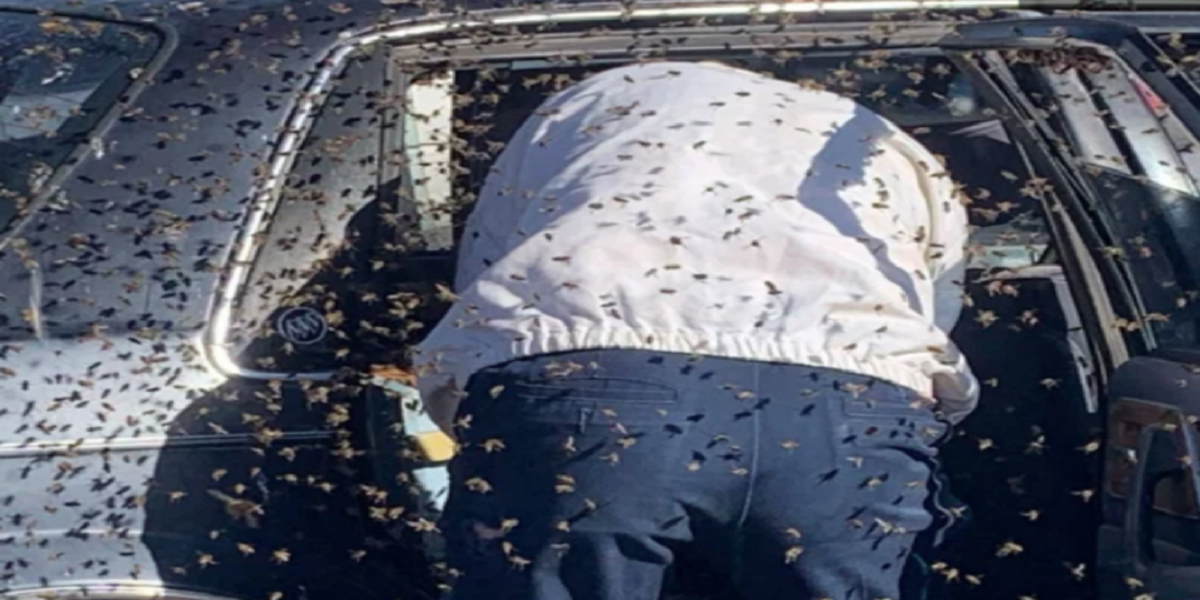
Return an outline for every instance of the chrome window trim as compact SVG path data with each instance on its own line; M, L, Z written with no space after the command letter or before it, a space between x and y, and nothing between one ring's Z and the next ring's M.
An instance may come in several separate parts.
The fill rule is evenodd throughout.
M1072 130L1067 134L1073 136L1080 149L1078 161L1098 164L1126 175L1132 175L1132 171L1115 141L1108 133L1108 127L1092 102L1091 96L1079 74L1073 70L1057 74L1051 69L1040 67L1039 71L1058 98L1064 120Z
M1087 76L1094 88L1102 94L1112 116L1128 135L1136 136L1136 143L1131 145L1135 157L1151 182L1195 197L1197 193L1196 185L1163 124L1139 96L1131 77L1141 78L1140 74L1126 61L1108 65L1103 73Z
M439 60L491 61L552 59L566 61L572 59L589 61L630 54L629 45L630 36L622 32L609 32L588 36L583 47L578 33L548 33L539 35L537 47L530 47L529 41L520 41L492 43L483 48L469 40L443 40L432 50L409 45L399 47L390 54L399 62L429 62L432 56ZM663 36L675 38L669 46L651 43L636 50L638 54L653 56L661 52L720 51L754 48L763 49L803 46L807 41L861 32L862 27L860 23L794 24L783 30L773 26L715 26L707 28L673 27L663 32ZM928 41L953 32L956 23L951 21L921 21L878 32L878 37L886 39L889 46L908 46L929 45ZM811 54L844 54L847 50L839 46L830 46L812 50Z
M301 377L312 380L328 380L333 372L307 373L288 373L248 369L238 364L226 344L232 324L235 299L246 283L257 250L253 241L269 224L269 217L276 208L283 182L293 163L295 150L308 133L318 111L331 91L335 77L352 53L376 44L419 40L422 36L498 26L521 26L594 21L598 23L657 19L790 14L816 14L894 11L995 9L1014 10L1020 9L1019 0L819 0L793 3L657 3L627 6L613 3L591 3L547 11L508 9L489 10L458 16L444 14L402 20L354 33L349 31L318 63L321 67L293 103L264 178L252 190L253 201L229 262L230 267L219 285L212 303L203 347L209 364L220 373L232 377L275 380Z

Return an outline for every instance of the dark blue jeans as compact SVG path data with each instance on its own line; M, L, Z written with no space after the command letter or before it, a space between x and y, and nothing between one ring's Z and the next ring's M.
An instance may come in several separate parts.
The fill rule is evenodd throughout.
M933 443L946 429L929 408L916 405L912 391L860 375L819 368L647 351L603 350L548 355L515 361L482 371L471 379L459 414L461 451L451 465L453 486L441 527L446 536L449 565L457 575L451 597L460 600L656 600L675 549L686 543L701 549L713 568L728 574L745 600L794 599L868 600L899 599L899 581L915 537L933 520L926 507Z

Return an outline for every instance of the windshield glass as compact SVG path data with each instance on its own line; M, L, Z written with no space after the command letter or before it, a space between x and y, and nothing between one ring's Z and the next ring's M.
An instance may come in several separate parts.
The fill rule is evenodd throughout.
M91 131L137 74L137 70L157 48L158 39L141 28L105 22L22 13L0 12L0 227L6 229L42 189L51 175L87 138Z

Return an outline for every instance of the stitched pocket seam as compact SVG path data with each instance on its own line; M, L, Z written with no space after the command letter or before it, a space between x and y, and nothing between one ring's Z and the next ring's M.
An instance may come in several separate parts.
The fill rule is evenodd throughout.
M552 400L610 402L616 404L670 404L678 401L678 392L668 387L637 380L625 379L591 378L587 379L567 379L562 384L544 383L518 383L510 387L515 399L528 400ZM643 389L588 389L578 384L582 382L609 382L641 385Z

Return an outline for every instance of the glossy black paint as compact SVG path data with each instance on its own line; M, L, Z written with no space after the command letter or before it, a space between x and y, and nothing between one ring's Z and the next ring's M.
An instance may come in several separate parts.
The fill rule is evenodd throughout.
M41 207L0 243L0 275L8 292L28 289L29 272L11 244L18 237L43 266L42 300L62 307L45 314L46 338L0 341L0 523L0 593L103 582L170 587L235 598L429 597L428 564L415 548L401 548L383 524L365 515L354 457L339 458L331 414L340 406L366 410L344 398L313 405L299 383L248 380L215 371L199 338L261 169L272 155L281 124L341 33L365 29L378 20L417 16L416 8L348 0L349 12L331 10L328 3L269 0L217 2L59 2L24 0L7 5L20 10L61 10L108 19L152 22L170 44L148 72L145 88L128 94L102 137L104 153L89 152L65 171L57 192L72 202L66 210ZM1 311L19 313L27 293L11 293ZM71 234L99 241L86 251L62 243ZM242 502L230 503L231 491L243 487Z
M41 298L48 303L62 293L59 313L46 316L50 336L57 337L83 333L90 324L103 324L113 334L140 328L153 318L161 328L188 331L201 326L219 273L229 254L238 223L244 218L257 168L271 155L279 127L318 63L342 32L359 30L383 12L340 15L326 8L291 4L294 20L275 10L284 3L230 2L204 16L177 10L174 3L157 5L167 12L160 21L178 36L174 51L151 73L151 91L131 97L104 137L105 157L90 155L77 163L60 190L80 207L77 211L34 214L21 233L44 264L69 263L81 253L58 243L63 233L96 236L103 240L106 259L92 266L145 275L148 285L134 293L122 292L122 278L89 278L90 295L102 298L126 298L128 303L114 302L89 310L72 300L68 283L87 275L78 268L47 269ZM0 258L0 277L20 279L24 270L14 252L4 251ZM97 13L129 19L154 18L155 10L125 10L119 7ZM188 235L173 237L154 235L154 228L182 222ZM125 230L132 235L113 236L106 231ZM170 259L167 253L189 258L186 262Z
M375 478L358 457L341 458L332 417L343 407L353 419L374 409L351 396L314 404L302 382L249 380L214 370L201 339L220 279L282 125L315 71L343 34L424 13L413 4L384 5L377 0L311 1L268 0L170 1L9 0L10 9L62 11L108 19L151 22L170 42L142 90L131 93L103 135L104 155L89 153L64 172L60 192L74 203L67 211L36 211L18 233L47 268L42 297L63 307L46 318L48 338L0 341L0 546L0 592L117 581L197 590L235 599L420 598L433 594L427 564L412 545L395 544L395 524L372 519L359 487ZM103 255L88 268L111 270L112 277L97 277L78 265L79 251L61 242L73 233L103 240ZM0 280L23 281L28 271L10 247L0 247ZM85 296L108 299L101 310L72 300ZM264 441L263 419L282 437ZM242 502L231 502L228 490L243 486ZM186 236L168 235L172 225L186 225ZM135 276L144 284L134 290L125 285ZM0 309L20 312L16 303Z

